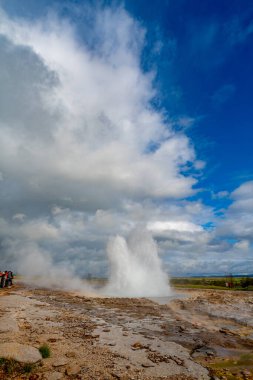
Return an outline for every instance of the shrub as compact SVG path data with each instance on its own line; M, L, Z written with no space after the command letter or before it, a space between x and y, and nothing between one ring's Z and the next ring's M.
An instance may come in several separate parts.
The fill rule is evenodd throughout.
M51 356L51 352L50 348L47 344L43 344L39 349L40 352L43 358L49 358Z
M18 375L31 373L36 367L35 364L27 363L20 363L13 359L0 358L0 367L4 374L7 375L12 375L17 376ZM3 377L3 379L9 379L9 376L7 377ZM2 379L1 374L0 377ZM18 379L20 378L19 376Z
M0 358L0 365L5 373L9 374L13 374L15 372L19 370L20 366L20 364L16 361L14 359L10 359Z
M23 366L23 371L24 373L28 373L32 372L33 368L34 370L34 365L30 363L25 363Z

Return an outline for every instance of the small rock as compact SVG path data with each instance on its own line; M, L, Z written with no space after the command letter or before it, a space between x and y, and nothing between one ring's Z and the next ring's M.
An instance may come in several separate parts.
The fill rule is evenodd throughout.
M76 353L74 352L67 352L66 355L66 357L71 358L75 358L76 357Z
M211 357L216 355L216 351L211 347L205 346L200 346L202 347L197 346L197 349L196 347L191 355L194 358L202 356L207 356Z
M226 335L230 333L230 331L226 328L220 328L219 332Z
M145 368L155 367L155 365L151 363L142 363L142 367Z
M72 365L69 365L66 369L65 373L70 376L72 375L76 375L81 371L81 367L79 365L75 364L70 364Z
M47 380L59 380L63 378L63 374L59 372L47 372L44 374Z
M61 357L57 359L56 358L53 364L53 367L58 367L63 366L67 364L68 364L68 360L66 358L62 357Z
M138 350L144 348L142 344L143 343L137 342L135 342L135 343L131 345L132 350Z
M35 363L41 360L42 358L40 352L35 348L31 346L17 343L1 343L0 346L0 357L3 358L9 359L10 358L22 363Z
M119 380L121 379L121 375L117 373L113 372L110 374L115 378Z

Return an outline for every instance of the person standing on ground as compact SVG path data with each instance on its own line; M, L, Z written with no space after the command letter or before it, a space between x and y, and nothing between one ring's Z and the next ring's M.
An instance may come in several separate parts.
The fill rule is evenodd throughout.
M7 282L6 286L11 287L13 283L12 281L13 279L13 273L12 271L8 271L7 274Z
M4 288L6 284L6 271L4 271L3 273L2 271L1 284L1 288Z

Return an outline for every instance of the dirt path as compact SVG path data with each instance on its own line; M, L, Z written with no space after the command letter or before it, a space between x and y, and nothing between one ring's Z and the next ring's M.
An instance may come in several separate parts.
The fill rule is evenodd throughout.
M92 298L65 292L31 288L19 286L0 297L0 325L1 343L9 341L30 345L38 348L45 343L51 348L52 356L42 360L33 370L31 374L7 375L2 373L2 379L45 379L49 380L68 379L201 379L210 379L209 373L205 366L209 366L216 359L251 352L253 345L252 317L253 313L253 298L250 293L236 294L214 292L188 291L186 299L177 299L164 306L147 299ZM236 312L239 304L241 311L240 315ZM253 367L249 366L249 374Z

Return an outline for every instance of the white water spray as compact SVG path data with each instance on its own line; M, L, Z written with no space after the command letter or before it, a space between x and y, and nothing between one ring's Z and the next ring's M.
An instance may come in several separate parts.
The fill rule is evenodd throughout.
M110 266L110 275L108 284L104 289L105 294L114 296L135 297L162 297L170 295L170 289L168 281L168 276L162 269L162 264L157 251L157 246L151 235L148 231L136 229L132 232L127 240L120 236L115 237L109 241L107 249Z

